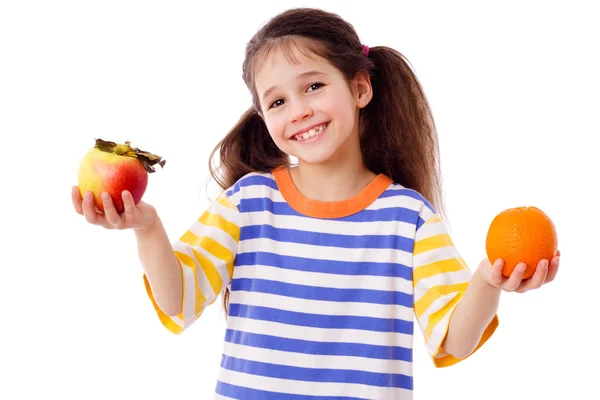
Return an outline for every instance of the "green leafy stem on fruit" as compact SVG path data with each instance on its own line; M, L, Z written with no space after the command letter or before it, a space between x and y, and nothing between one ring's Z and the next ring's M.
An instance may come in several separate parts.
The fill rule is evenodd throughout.
M136 158L140 161L148 173L152 173L156 171L153 166L157 164L164 168L166 161L159 156L139 149L131 146L129 141L126 141L125 144L120 144L113 142L100 139L96 139L95 147L102 151L114 153L118 155Z

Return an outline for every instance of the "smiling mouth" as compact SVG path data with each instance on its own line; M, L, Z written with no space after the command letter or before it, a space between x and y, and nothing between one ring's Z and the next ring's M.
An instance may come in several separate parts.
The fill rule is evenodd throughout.
M301 141L306 140L319 135L325 130L329 123L324 123L305 132L293 136L293 139L297 141Z

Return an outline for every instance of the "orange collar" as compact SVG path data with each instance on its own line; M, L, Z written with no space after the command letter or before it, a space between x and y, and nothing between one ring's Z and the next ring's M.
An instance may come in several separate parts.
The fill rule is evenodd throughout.
M283 197L294 210L300 213L311 217L320 218L342 218L356 213L364 209L374 202L389 186L392 182L392 179L383 174L377 175L366 187L353 197L345 200L331 202L314 200L307 197L302 194L293 183L288 167L283 166L271 171L274 177L278 187Z

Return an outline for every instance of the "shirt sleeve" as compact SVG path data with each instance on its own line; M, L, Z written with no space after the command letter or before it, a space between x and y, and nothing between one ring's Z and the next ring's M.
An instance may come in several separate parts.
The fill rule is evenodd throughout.
M161 322L171 333L180 334L199 318L206 307L214 302L225 287L231 282L240 233L240 213L234 203L223 192L173 245L173 250L181 268L183 288L182 312L175 316L170 316L163 312L157 304L146 276L143 276L146 291Z
M419 326L423 334L427 349L436 367L446 367L457 363L466 358L459 359L445 352L441 346L446 336L452 314L462 299L472 277L472 273L467 266L454 245L442 218L429 207L424 206L420 214L421 226L417 228L413 257L414 310ZM498 318L496 314L484 332L480 341L473 353L481 347L489 338L498 326Z

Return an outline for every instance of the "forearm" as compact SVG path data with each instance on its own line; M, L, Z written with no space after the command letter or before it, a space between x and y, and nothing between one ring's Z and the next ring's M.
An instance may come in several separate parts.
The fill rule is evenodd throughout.
M154 221L151 226L143 230L136 230L135 234L137 242L138 255L155 300L159 307L167 314L171 316L180 314L182 305L182 275L179 263L174 254L172 246L160 219L157 214Z
M443 349L448 353L458 358L463 358L469 355L477 346L485 330L494 317L498 308L501 290L486 284L478 269L474 274L463 298L453 313L445 340L442 344Z

